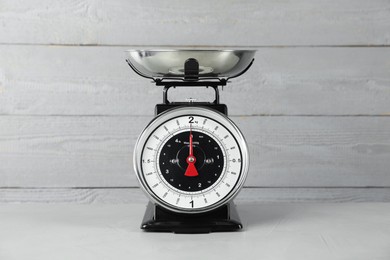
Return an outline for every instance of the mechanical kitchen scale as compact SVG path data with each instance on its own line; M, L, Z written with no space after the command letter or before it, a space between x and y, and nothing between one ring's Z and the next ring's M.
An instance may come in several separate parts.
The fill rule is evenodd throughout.
M232 200L242 187L249 169L249 156L246 142L238 127L228 118L227 105L219 103L219 86L223 87L233 78L240 76L248 70L254 61L255 50L129 50L127 63L138 75L150 79L158 86L163 86L163 103L156 105L155 118L147 125L136 142L134 153L134 168L141 187L150 198L141 226L145 231L162 231L180 233L204 233L220 231L234 231L243 228ZM215 92L215 100L211 102L196 102L191 99L187 102L170 102L168 98L168 89L179 87L190 87L196 89L200 87L213 88Z

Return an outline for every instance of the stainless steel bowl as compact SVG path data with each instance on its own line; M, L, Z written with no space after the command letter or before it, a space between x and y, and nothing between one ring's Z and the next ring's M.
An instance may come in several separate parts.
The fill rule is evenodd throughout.
M187 50L184 49L180 50L130 50L126 51L128 56L128 62L143 76L151 78L184 78L184 64L186 60L193 58L197 60L199 64L199 79L204 78L226 78L233 77L241 73L249 66L253 59L256 51L254 50Z

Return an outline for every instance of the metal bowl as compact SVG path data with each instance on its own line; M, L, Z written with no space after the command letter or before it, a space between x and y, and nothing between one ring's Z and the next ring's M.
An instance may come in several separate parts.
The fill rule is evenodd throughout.
M133 68L135 68L138 73L145 77L154 78L184 78L184 64L188 59L192 58L197 60L199 64L199 79L206 78L230 78L240 74L252 63L256 50L187 50L183 49L181 50L127 50L128 59L127 60Z

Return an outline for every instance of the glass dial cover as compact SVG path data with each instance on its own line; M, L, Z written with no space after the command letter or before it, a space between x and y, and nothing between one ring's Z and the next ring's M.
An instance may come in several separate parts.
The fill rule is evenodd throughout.
M156 117L145 129L140 136L136 144L134 154L134 165L137 176L143 189L154 203L172 211L186 213L195 213L206 212L216 208L226 203L236 195L242 186L248 172L249 157L246 143L241 133L231 120L222 114L207 108L197 107L183 107L169 110Z

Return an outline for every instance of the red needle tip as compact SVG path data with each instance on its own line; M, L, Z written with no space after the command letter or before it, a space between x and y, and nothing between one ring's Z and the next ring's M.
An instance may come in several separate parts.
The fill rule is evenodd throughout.
M190 130L189 145L189 156L193 156L193 148L192 137L193 139L191 125L190 126Z

